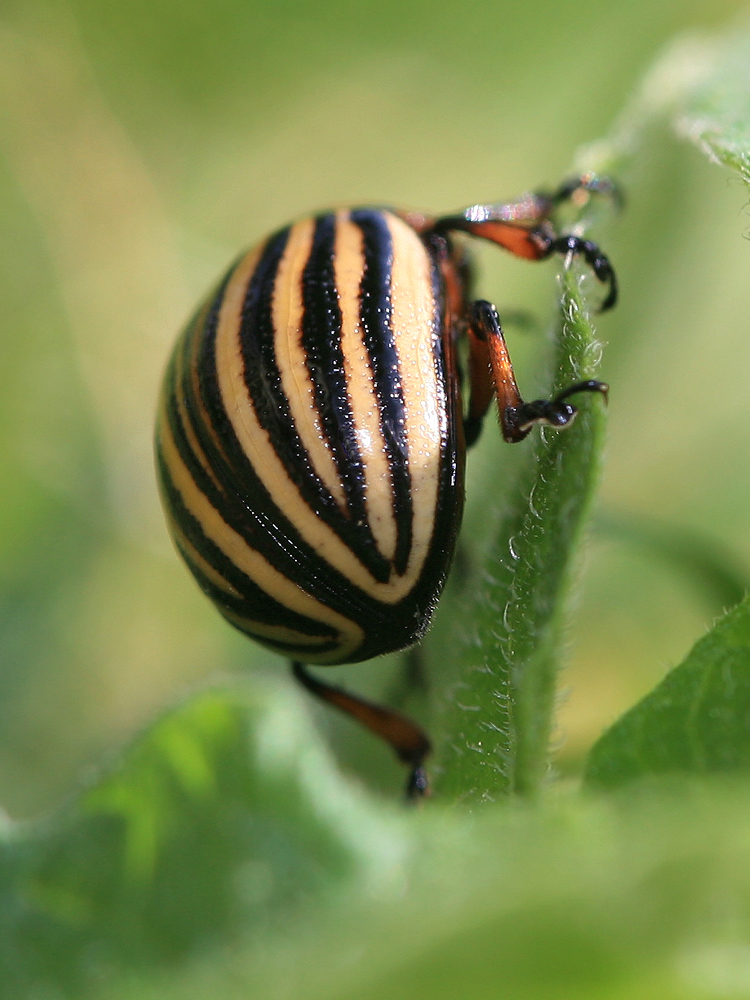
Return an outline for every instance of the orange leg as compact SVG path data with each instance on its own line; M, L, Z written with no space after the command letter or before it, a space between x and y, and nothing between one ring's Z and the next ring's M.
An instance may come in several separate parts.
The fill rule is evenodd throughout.
M471 206L461 213L459 217L476 223L489 220L520 224L538 223L548 219L558 206L566 202L571 202L580 209L586 204L592 194L602 194L611 198L619 208L622 202L622 194L609 178L599 177L593 174L585 174L565 181L553 192L538 191L526 193L514 201Z
M608 284L610 288L599 310L604 312L615 304L617 297L617 285L614 271L608 259L595 243L573 235L560 236L550 220L550 215L559 204L567 200L580 200L594 192L605 192L617 197L617 191L609 181L588 175L565 183L553 194L527 194L517 201L504 204L474 205L459 214L438 219L430 227L437 235L459 230L493 242L519 257L529 260L543 260L556 253L582 257L599 280Z
M506 343L495 306L481 299L471 305L468 334L470 361L470 397L465 429L467 446L476 440L493 393L496 397L501 430L505 440L513 443L524 439L535 424L540 423L560 428L568 425L576 417L576 408L565 400L577 392L600 392L606 397L608 389L607 384L594 380L582 381L569 387L550 400L524 401L519 393Z
M294 661L292 665L292 672L299 683L318 698L353 718L391 746L398 758L410 768L406 789L408 799L416 799L429 794L429 784L423 764L431 749L429 738L417 724L396 712L350 694L341 688L326 684L309 674L302 663Z

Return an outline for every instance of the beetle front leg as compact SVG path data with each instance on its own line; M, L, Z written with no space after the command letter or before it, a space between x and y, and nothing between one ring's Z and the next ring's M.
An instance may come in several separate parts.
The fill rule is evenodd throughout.
M579 209L585 205L592 194L602 195L610 199L616 208L621 208L623 203L623 197L621 189L611 178L588 172L583 174L570 178L560 184L556 191L549 193L542 191L535 192L535 196L540 205L545 203L550 206L548 213L561 204L572 201Z
M619 208L622 203L622 194L616 184L608 177L601 177L591 172L568 179L559 185L557 189L551 192L543 190L527 192L515 200L503 203L481 204L470 206L461 214L464 219L480 224L485 221L503 221L514 224L540 223L548 219L560 205L571 201L578 209L582 208L593 194L609 197Z
M526 403L520 395L497 312L493 304L479 299L471 307L469 330L470 359L475 356L476 361L471 366L470 374L472 379L468 423L472 421L472 405L476 394L477 408L486 400L487 387L479 380L475 382L474 368L480 369L482 353L488 358L497 402L500 425L504 440L513 443L523 440L535 424L539 423L559 428L570 425L578 410L566 400L577 392L599 392L606 397L609 388L605 383L594 380L585 380L568 387L550 400L539 399Z
M560 235L549 217L556 206L565 200L572 199L580 192L588 196L591 191L605 190L604 180L597 184L592 180L581 178L564 184L553 194L528 194L523 200L505 205L472 205L459 215L442 217L432 222L431 231L439 236L454 231L462 231L494 243L520 258L535 261L544 260L557 253L566 256L581 257L592 269L597 279L608 285L608 292L598 311L608 311L617 301L618 290L615 272L608 258L595 243L574 235ZM608 181L606 189L614 193L615 189Z

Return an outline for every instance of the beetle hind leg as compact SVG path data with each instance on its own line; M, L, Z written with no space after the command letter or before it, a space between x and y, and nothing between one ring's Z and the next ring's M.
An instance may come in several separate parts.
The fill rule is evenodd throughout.
M550 400L524 401L519 392L509 354L496 309L491 303L479 299L471 307L468 336L469 340L471 390L468 414L464 425L467 444L473 443L477 436L494 391L496 398L502 434L507 442L517 442L524 439L535 424L540 423L559 428L569 425L577 413L576 407L567 401L570 396L580 392L598 392L606 398L609 386L594 379L582 381L568 387Z
M392 710L351 694L340 687L324 683L309 673L302 662L293 661L291 665L294 677L306 690L324 702L335 707L355 720L391 746L399 760L410 768L406 786L406 795L411 801L429 795L429 782L423 763L431 750L431 743L425 732L415 722Z

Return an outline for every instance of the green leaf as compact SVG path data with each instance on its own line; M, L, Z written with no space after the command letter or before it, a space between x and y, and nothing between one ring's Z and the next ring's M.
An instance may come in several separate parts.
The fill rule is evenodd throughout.
M535 434L507 514L484 561L479 583L457 618L469 623L445 658L458 665L457 679L447 690L441 709L440 727L446 735L439 749L436 769L440 794L471 800L490 800L509 792L534 793L546 772L565 599L575 556L598 477L605 422L603 399L583 394L574 400L580 411L576 422L562 433L546 428ZM575 271L566 273L552 394L577 381L594 377L599 351Z
M586 781L591 786L613 788L637 778L668 773L705 774L719 772L745 771L750 769L750 599L723 617L706 636L699 641L684 662L669 673L658 687L613 725L592 748L586 767Z
M708 58L705 74L678 112L674 123L678 132L691 140L712 159L738 172L750 187L750 35L745 24L742 30L716 42L713 51L707 46L708 51L713 58Z
M721 611L740 602L750 587L750 578L733 553L724 550L720 544L696 531L654 519L608 511L595 517L593 529L599 535L621 541L638 547L670 567L685 580L692 583L696 591L701 593L705 601L717 611Z
M712 160L738 172L746 184L750 185L750 30L745 16L738 26L725 33L712 36L693 32L678 37L670 43L648 72L619 117L607 138L583 148L579 156L579 169L611 174L621 179L635 172L639 153L654 125L667 122L678 135L693 142Z
M494 996L506 1000L709 1000L747 996L750 979L747 933L750 910L750 809L746 787L720 783L696 787L686 783L679 788L641 789L639 795L584 800L571 796L513 809L487 809L470 816L464 811L431 809L412 819L412 833L420 848L397 864L399 890L377 883L340 896L332 908L318 907L314 921L303 912L257 941L242 939L232 948L201 957L187 969L102 984L100 1000L300 1000L485 1000Z
M45 982L68 985L73 992L103 965L147 965L182 958L208 942L225 939L238 929L264 928L312 895L318 895L372 864L382 865L382 850L398 856L400 841L396 823L380 840L380 823L336 775L305 720L296 699L260 686L203 692L163 717L137 738L122 759L68 807L42 824L8 829L0 851L0 983Z

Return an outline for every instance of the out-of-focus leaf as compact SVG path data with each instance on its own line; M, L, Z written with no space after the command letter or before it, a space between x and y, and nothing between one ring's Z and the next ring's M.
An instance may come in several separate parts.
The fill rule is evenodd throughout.
M73 992L100 968L170 961L249 927L268 929L289 909L329 889L380 850L376 826L364 802L355 811L351 792L341 784L293 702L255 690L207 690L164 717L136 740L121 761L64 811L40 827L11 829L0 853L0 877L3 883L0 943L0 983L20 986L29 982L66 984ZM388 851L399 850L396 827L387 834Z
M677 130L699 146L710 158L738 172L748 186L750 186L750 32L746 23L740 31L716 42L712 59L703 78L680 109L676 121Z
M701 591L714 610L723 611L739 603L749 589L750 577L730 554L714 541L695 532L651 519L609 511L596 517L593 527L600 534L638 546L668 564L685 579Z
M658 774L727 772L750 769L750 600L746 600L723 618L699 641L684 662L669 673L658 687L613 725L592 748L586 767L586 780L591 786L612 788L634 779Z
M686 783L639 789L639 795L585 801L563 797L534 808L488 809L471 817L464 812L428 810L413 824L422 848L404 867L400 892L384 891L377 886L345 897L313 923L303 918L264 938L171 975L120 982L96 994L102 1000L247 1000L383 1000L489 1000L719 1000L723 997L745 997L750 991L750 959L746 939L750 916L750 808L745 788L721 783L693 785Z
M580 169L609 173L622 177L631 173L648 132L655 124L668 123L678 135L692 141L714 161L735 170L750 186L750 31L746 14L738 26L723 34L711 35L691 31L672 40L652 66L617 120L608 138L582 148L579 161Z

